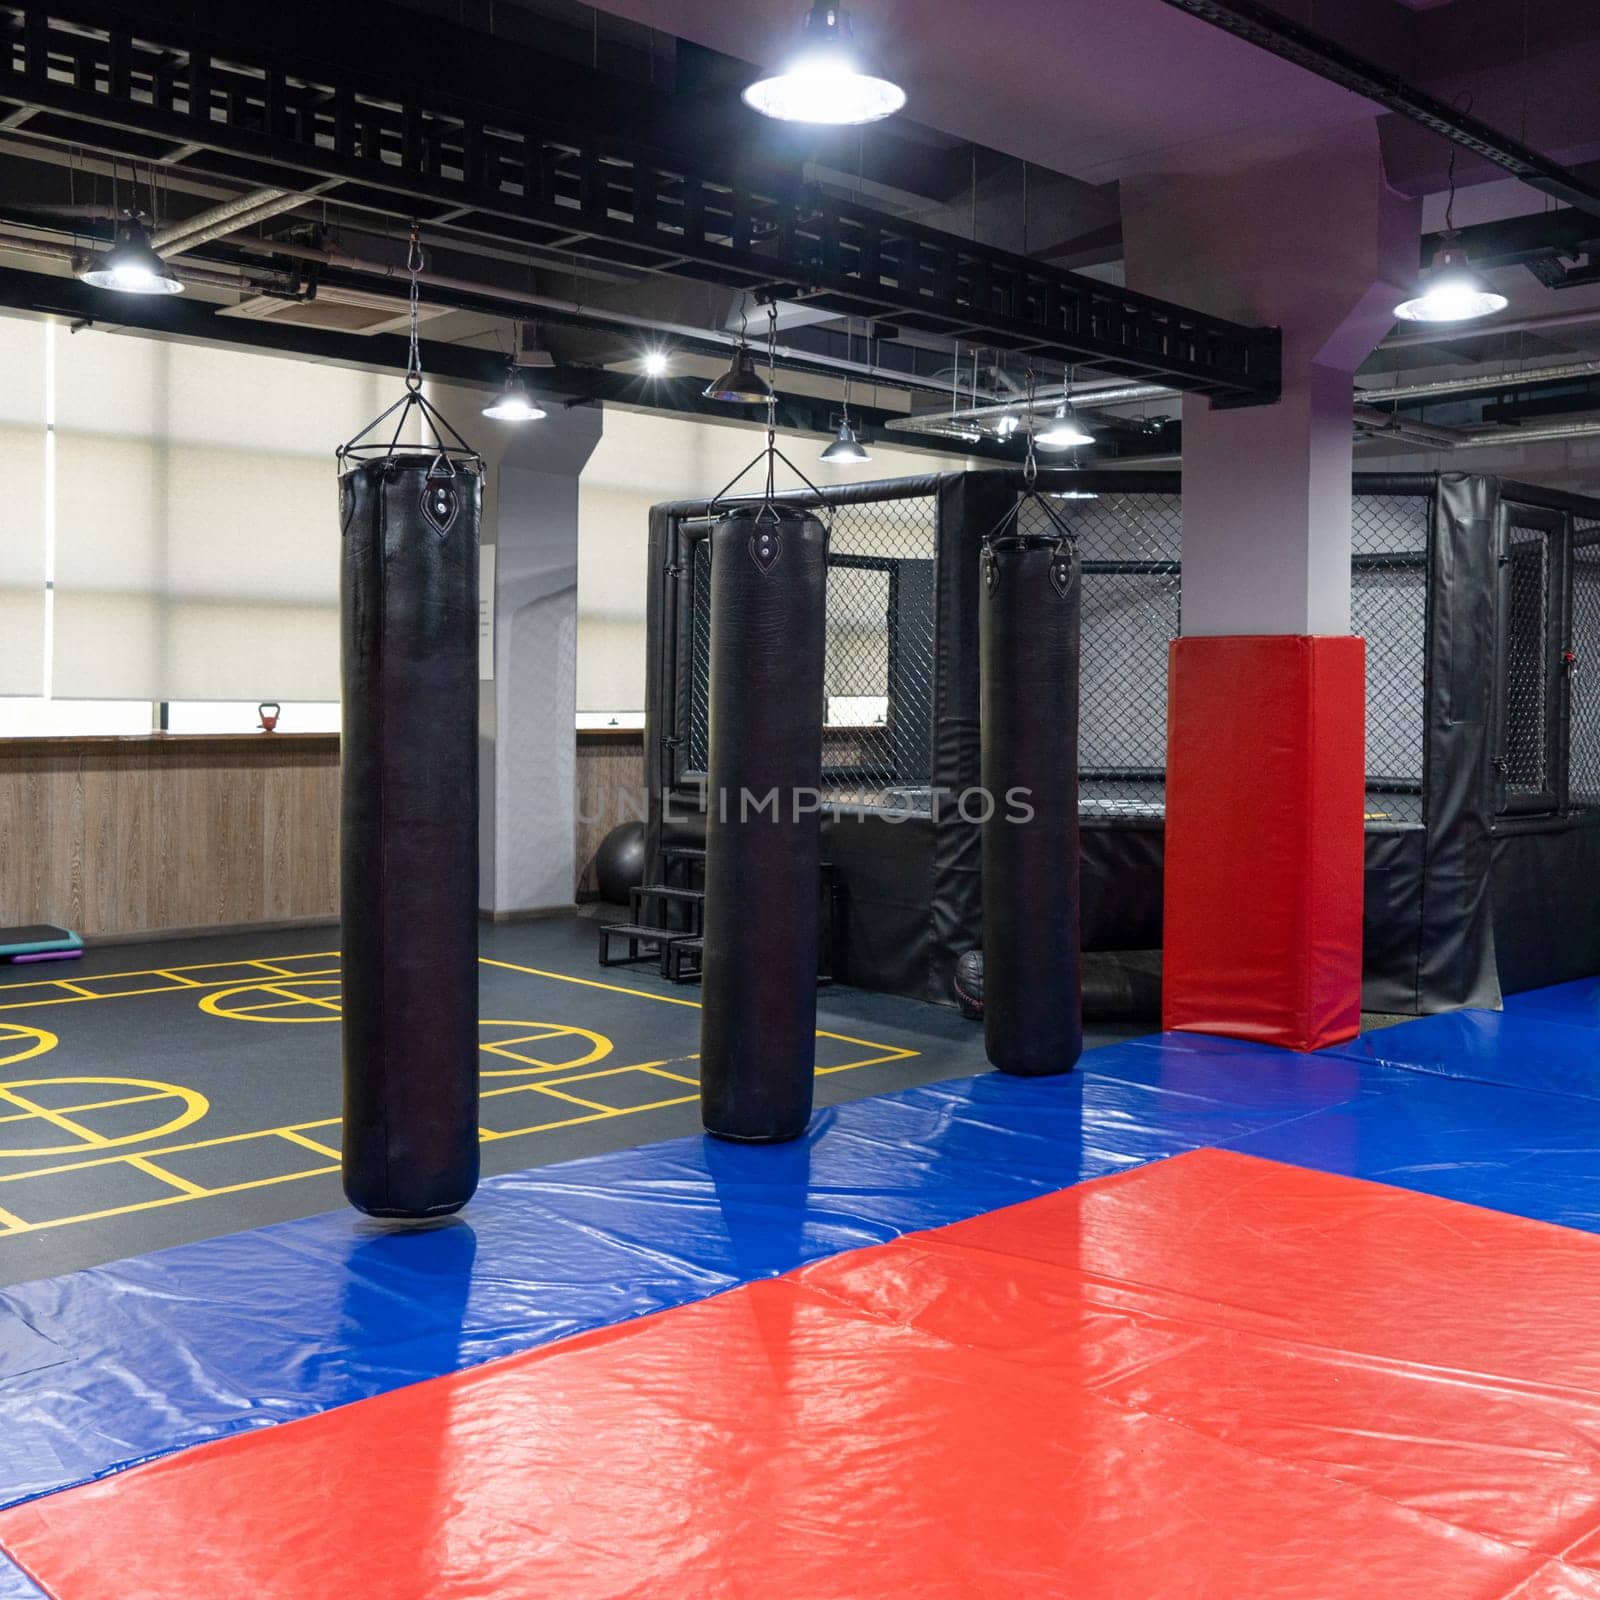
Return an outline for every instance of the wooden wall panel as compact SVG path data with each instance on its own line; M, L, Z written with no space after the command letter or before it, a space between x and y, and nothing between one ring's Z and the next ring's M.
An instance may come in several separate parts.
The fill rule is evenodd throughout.
M0 923L61 922L91 937L334 917L338 908L338 741L332 735L168 736L142 739L0 740Z
M643 732L639 730L606 731L584 731L577 736L577 824L576 855L579 895L588 896L597 892L593 861L602 839L620 821L644 816Z
M161 736L144 738L0 739L0 926L55 921L92 938L337 917L338 910L339 765L336 735ZM635 731L579 734L577 753L577 891L594 891L593 857L603 837L618 820L643 814L643 735Z

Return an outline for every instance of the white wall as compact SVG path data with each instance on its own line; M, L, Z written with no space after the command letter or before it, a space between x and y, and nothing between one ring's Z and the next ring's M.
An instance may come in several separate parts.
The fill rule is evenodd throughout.
M577 661L577 707L579 711L641 711L644 703L648 515L651 505L668 500L711 497L761 450L765 432L757 425L721 424L607 407L604 432L579 481ZM815 436L780 434L779 445L818 486L957 470L965 463L954 455L870 446L871 463L831 468L817 459L825 441ZM779 463L778 482L782 488L800 487L800 480ZM763 480L758 468L739 487L758 491Z

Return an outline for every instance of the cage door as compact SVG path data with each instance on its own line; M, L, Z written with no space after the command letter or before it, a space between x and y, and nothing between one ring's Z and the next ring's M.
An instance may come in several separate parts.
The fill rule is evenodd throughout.
M1499 810L1504 814L1550 813L1560 808L1565 782L1563 739L1566 682L1563 589L1565 518L1557 512L1507 502L1502 508L1497 665L1498 707L1495 766L1499 787Z
M1569 684L1568 748L1568 804L1571 808L1600 809L1600 521L1577 520L1573 529L1571 617L1568 653L1563 659Z

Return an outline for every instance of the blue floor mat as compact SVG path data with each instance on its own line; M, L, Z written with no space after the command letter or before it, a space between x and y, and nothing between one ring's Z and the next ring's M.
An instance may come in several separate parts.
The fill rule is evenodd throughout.
M1554 1002L1551 1009L1564 1020L1558 1020L1534 1007L1498 1012L1471 1010L1444 1013L1373 1032L1324 1054L1359 1062L1513 1088L1592 1099L1600 1098L1600 1018L1586 1025L1577 1021L1583 1001L1574 995Z
M0 1293L0 1307L19 1332L19 1353L0 1388L1 1500L10 1504L197 1442L302 1416L555 1339L688 1301L834 1253L951 1222L1179 1151L1224 1143L1380 1092L1389 1074L1338 1060L1297 1060L1263 1047L1179 1036L1094 1050L1071 1076L1027 1081L990 1074L851 1103L819 1113L806 1140L775 1148L686 1139L489 1180L464 1216L424 1230L392 1230L344 1211L192 1244Z
M1600 1028L1579 1025L1594 985L1583 993L1546 995L1564 1021L1527 1008L1422 1019L1310 1057L1196 1035L1162 1035L1090 1052L1071 1076L1034 1081L987 1074L850 1103L820 1113L805 1141L755 1148L690 1138L489 1180L465 1215L426 1229L394 1231L345 1211L219 1238L0 1293L0 1495L9 1504L197 1443L305 1415L576 1333L686 1302L844 1250L943 1225L1130 1166L1217 1145L1600 1232L1600 1099L1590 1089Z

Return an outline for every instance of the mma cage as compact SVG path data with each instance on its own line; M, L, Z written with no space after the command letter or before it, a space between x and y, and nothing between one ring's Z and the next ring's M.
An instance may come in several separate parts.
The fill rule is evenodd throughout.
M1356 475L1352 519L1352 628L1368 645L1364 1008L1407 1013L1498 1004L1503 993L1600 972L1600 501L1482 475ZM833 971L845 983L947 1003L954 960L981 940L977 597L980 543L1020 493L1020 473L996 468L782 494L785 504L824 507L833 527L827 559L823 847L835 889ZM1087 951L1155 950L1161 943L1168 646L1181 630L1182 500L1178 473L1041 471L1039 483L1076 537L1082 562L1080 785L1083 943ZM660 504L651 510L646 759L649 853L702 840L709 711L710 502Z

